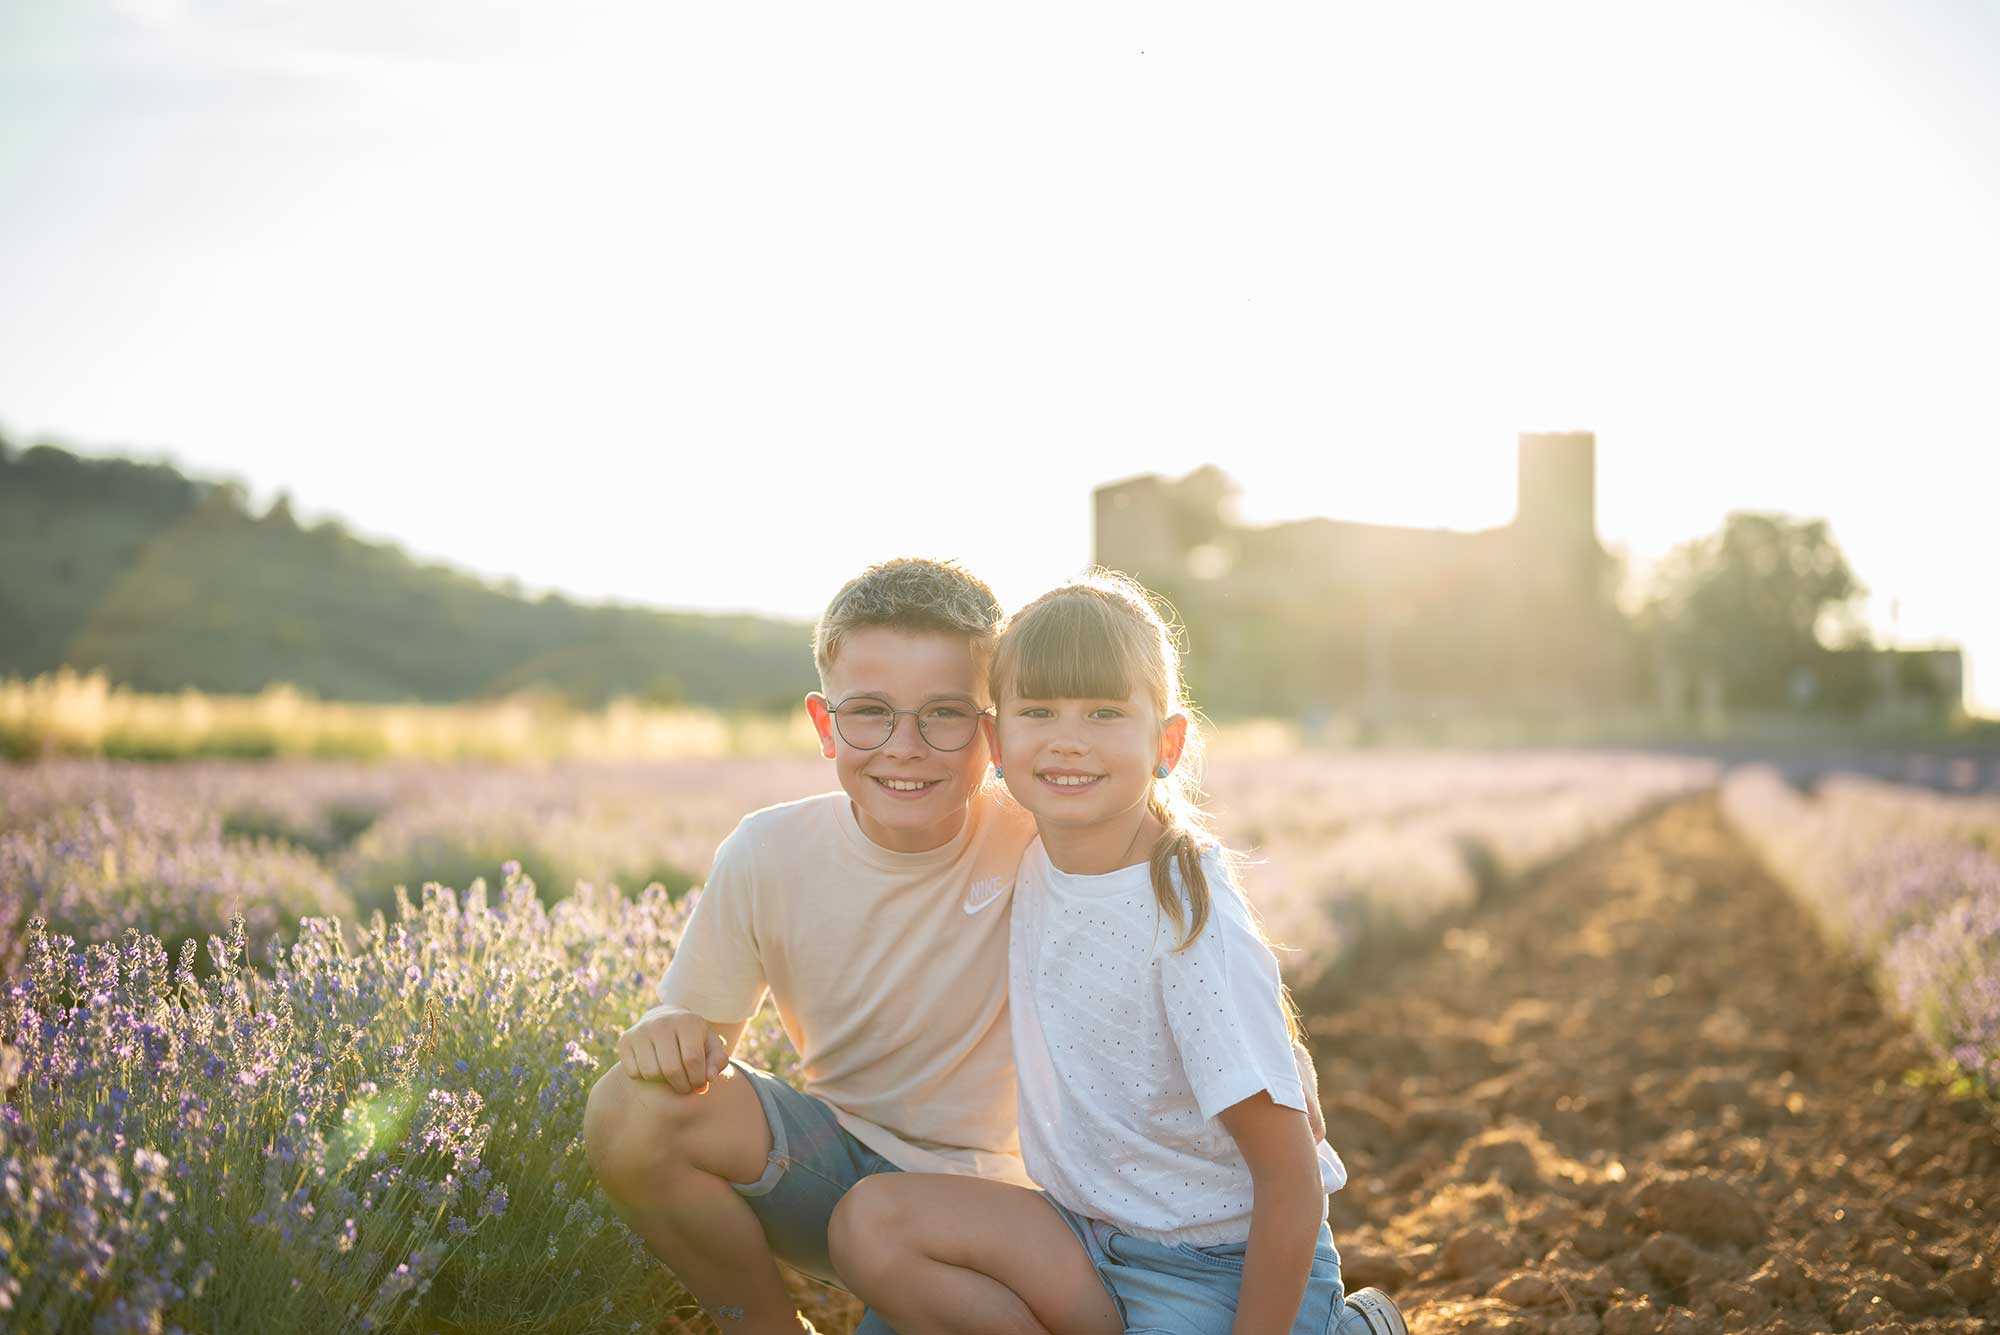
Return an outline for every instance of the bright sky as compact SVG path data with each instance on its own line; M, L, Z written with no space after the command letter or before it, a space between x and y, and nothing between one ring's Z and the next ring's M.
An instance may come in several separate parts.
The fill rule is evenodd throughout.
M1992 589L2000 446L2000 8L1989 3L1436 5L694 5L377 0L10 0L0 10L0 423L11 437L172 456L431 557L587 597L811 615L851 572L892 554L956 555L1018 603L1089 560L1089 489L1116 477L1219 463L1240 478L1250 519L1312 515L1473 528L1508 519L1517 431L1584 427L1598 433L1600 535L1644 563L1744 507L1826 517L1865 582L1878 631L1968 647L1976 707L2000 714L2000 596Z

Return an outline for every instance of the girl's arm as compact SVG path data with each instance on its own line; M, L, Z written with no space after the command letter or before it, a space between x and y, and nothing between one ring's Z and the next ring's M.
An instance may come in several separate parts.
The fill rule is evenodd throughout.
M1240 1149L1252 1175L1254 1190L1252 1221L1232 1335L1280 1335L1291 1330L1305 1292L1326 1204L1312 1136L1305 1113L1275 1103L1266 1091L1221 1110L1219 1118Z
M1315 1144L1325 1139L1325 1125L1316 1069L1309 1051L1302 1040L1294 1039L1292 1044L1295 1063L1299 1069L1302 1091L1305 1096L1310 1131Z

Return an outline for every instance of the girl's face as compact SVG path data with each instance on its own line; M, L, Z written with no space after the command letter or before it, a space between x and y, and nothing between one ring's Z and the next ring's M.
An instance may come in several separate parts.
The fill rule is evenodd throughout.
M1106 823L1142 807L1155 780L1156 766L1177 763L1185 736L1187 717L1176 713L1163 722L1152 703L1135 692L1122 699L1035 699L1010 696L993 725L995 762L1004 767L1004 780L1014 798L1043 825L1075 829Z

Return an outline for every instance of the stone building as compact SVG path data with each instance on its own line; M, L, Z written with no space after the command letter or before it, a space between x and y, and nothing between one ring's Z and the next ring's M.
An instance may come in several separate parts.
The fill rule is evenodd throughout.
M1130 574L1174 603L1184 622L1195 698L1212 712L1423 724L1499 718L1566 723L1607 711L1645 710L1668 729L1726 727L1729 719L1717 665L1675 662L1647 650L1616 602L1618 570L1596 536L1595 443L1592 432L1523 433L1518 440L1519 503L1510 523L1478 532L1407 528L1316 518L1256 527L1233 516L1234 486L1221 470L1209 466L1177 480L1147 474L1095 490L1095 562ZM1859 647L1825 651L1797 674L1779 711L1914 728L1948 723L1964 714L1964 662L1957 648L1902 651Z
M1212 710L1305 715L1340 713L1375 719L1569 710L1625 702L1644 688L1630 631L1615 605L1614 569L1595 532L1595 436L1590 432L1526 433L1518 441L1519 504L1511 523L1481 532L1416 529L1317 518L1264 526L1240 525L1231 514L1232 485L1220 470L1207 467L1176 481L1150 475L1106 485L1095 491L1095 560L1131 574L1172 601L1186 621L1196 695Z

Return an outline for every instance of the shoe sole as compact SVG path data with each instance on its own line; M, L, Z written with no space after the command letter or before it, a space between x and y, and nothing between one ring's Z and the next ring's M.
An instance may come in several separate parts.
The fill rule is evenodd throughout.
M1371 1286L1347 1295L1345 1303L1365 1319L1372 1335L1409 1335L1408 1328L1399 1308L1387 1294Z

